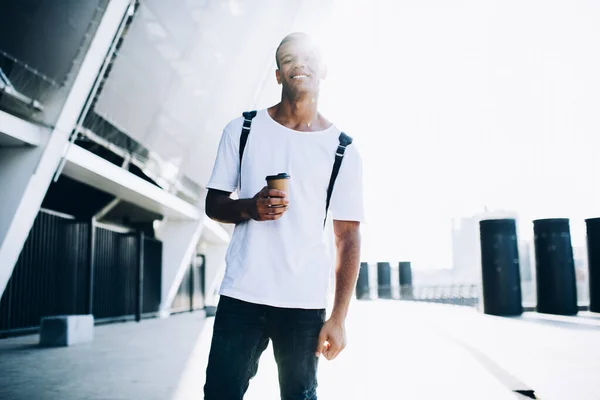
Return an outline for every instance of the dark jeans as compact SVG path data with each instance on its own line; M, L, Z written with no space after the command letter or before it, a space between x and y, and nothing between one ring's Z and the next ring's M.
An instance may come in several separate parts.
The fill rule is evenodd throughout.
M221 296L217 309L204 390L206 400L241 400L248 388L250 379L256 375L259 359L271 339L278 369L281 400L316 400L317 376L318 359L315 355L319 334L325 318L325 309L300 309L280 308L250 303L228 297Z

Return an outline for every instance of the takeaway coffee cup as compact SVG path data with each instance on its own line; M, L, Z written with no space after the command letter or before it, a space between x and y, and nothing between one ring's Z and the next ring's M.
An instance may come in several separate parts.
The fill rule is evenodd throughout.
M267 186L272 189L280 190L284 192L288 193L289 187L289 182L290 176L286 173L280 173L276 175L266 176Z
M286 173L280 173L276 175L266 176L267 185L269 189L274 189L282 191L289 195L289 182L290 176ZM274 207L284 207L281 205L279 206L271 206Z

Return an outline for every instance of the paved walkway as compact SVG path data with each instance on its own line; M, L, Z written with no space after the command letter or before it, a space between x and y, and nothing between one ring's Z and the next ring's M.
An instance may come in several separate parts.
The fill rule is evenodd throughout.
M517 399L512 389L533 389L541 399L600 399L597 377L600 373L600 321L594 315L552 322L530 313L519 319L487 317L469 308L390 301L358 302L354 301L348 323L349 346L333 363L323 359L320 365L319 399L369 399ZM202 313L176 315L168 319L98 326L94 343L65 348L45 349L37 346L38 335L0 340L0 399L73 400L138 400L201 400L213 318L204 319ZM251 383L245 400L278 400L276 368L270 347L261 360L258 375Z
M65 348L42 348L38 346L39 336L35 335L0 340L0 400L136 400L169 399L173 397L191 351L202 332L206 320L203 313L189 313L162 320L158 319L145 320L140 323L130 322L96 326L94 342Z

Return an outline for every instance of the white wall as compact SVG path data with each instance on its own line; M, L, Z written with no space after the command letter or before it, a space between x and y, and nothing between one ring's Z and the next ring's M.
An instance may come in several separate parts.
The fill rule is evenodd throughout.
M218 292L224 274L225 266L225 257L228 246L227 244L213 244L205 242L201 242L199 248L199 252L205 255L206 259L205 279L206 285L206 305L216 305L216 298L214 295Z
M167 317L170 313L170 308L185 273L190 264L203 229L203 219L196 221L183 221L166 219L161 222L159 227L156 231L157 238L163 242L161 303L159 311L161 317Z
M36 147L8 147L0 149L0 243L3 242L13 221L16 209L20 203L24 192L30 179L34 173L36 165L44 149Z

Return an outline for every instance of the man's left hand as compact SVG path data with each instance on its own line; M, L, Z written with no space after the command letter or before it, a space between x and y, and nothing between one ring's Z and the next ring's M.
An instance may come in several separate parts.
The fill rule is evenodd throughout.
M329 319L324 324L320 332L316 354L317 358L322 354L329 360L333 360L346 346L347 342L344 323L334 319Z

